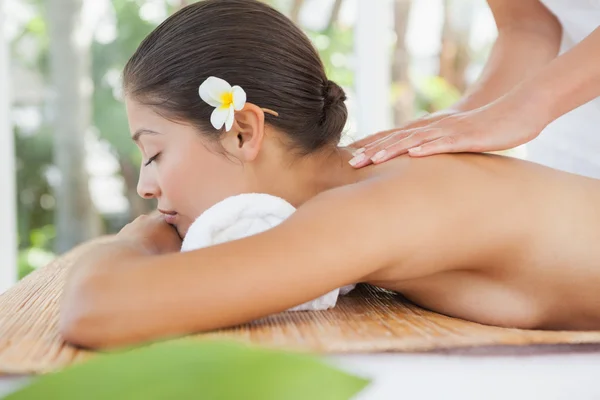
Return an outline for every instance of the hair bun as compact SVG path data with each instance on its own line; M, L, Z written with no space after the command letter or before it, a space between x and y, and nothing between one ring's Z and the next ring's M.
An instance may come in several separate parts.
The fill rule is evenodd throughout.
M337 103L344 102L347 98L345 92L338 84L331 80L327 80L324 86L324 108L327 109L334 105L339 104Z
M323 97L324 99L321 123L325 137L325 141L330 143L332 142L339 143L343 129L347 120L347 110L345 102L347 98L343 89L333 81L327 80L323 87Z

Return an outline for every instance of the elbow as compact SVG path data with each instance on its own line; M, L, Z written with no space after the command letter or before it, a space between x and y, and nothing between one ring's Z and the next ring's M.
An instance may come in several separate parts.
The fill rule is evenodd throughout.
M537 18L519 18L512 20L508 23L498 26L498 36L504 36L513 41L522 38L535 38L538 47L547 47L550 51L555 52L554 56L558 53L562 39L563 27L559 20L551 12L547 11L544 15Z
M91 316L82 314L77 310L67 310L61 312L59 323L59 332L64 341L72 346L94 350L99 350L107 348L107 344L101 340L101 334L97 331L101 328L96 324ZM94 326L98 327L98 330L93 329Z
M108 339L112 336L108 330L107 318L106 305L102 298L107 298L103 291L103 285L99 277L88 277L77 282L71 282L71 286L64 292L59 314L58 329L61 336L67 343L79 347L98 350L113 347L113 343Z
M97 336L90 330L88 321L78 315L76 315L72 312L61 312L59 324L59 332L64 341L69 344L78 347L92 349L101 349L102 345L98 341Z

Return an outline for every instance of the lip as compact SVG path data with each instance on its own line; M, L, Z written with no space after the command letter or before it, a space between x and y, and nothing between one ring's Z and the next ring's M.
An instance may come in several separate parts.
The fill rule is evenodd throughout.
M176 224L177 216L177 214L163 214L163 217L166 223L167 222L169 224L174 225Z
M164 219L168 224L175 225L177 220L177 216L178 216L177 212L172 211L168 211L160 210L159 208L159 212L161 212Z

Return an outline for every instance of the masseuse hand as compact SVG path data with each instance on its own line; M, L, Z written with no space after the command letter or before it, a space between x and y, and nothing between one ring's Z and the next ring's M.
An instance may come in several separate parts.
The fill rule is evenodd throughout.
M355 148L362 145L363 147L355 152L355 156L351 162L355 168L359 168L374 163L380 163L408 152L410 156L419 157L442 153L499 151L512 148L529 141L536 137L548 122L543 113L536 109L534 104L514 100L508 96L480 108L464 112L448 112L435 114L400 129L383 132L350 145Z
M349 147L356 149L366 148L370 150L373 147L392 137L396 137L398 133L407 131L413 129L423 127L440 120L448 116L458 113L458 111L450 109L448 110L441 110L424 116L420 118L416 119L401 127L383 131L376 133L354 142Z
M176 252L180 250L182 241L175 227L165 222L163 217L159 212L155 212L149 215L141 215L132 222L126 225L116 236L117 239L130 242L140 247L145 252L152 254L160 254L172 252Z

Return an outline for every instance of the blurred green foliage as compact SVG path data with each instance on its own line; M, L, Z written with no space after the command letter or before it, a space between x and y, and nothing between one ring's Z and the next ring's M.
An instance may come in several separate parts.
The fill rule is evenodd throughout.
M416 94L415 103L417 110L432 112L447 108L449 107L458 101L461 95L460 91L439 76L431 76L422 79L417 82L415 89Z
M338 370L310 356L252 347L232 342L185 339L158 344L143 348L99 356L85 363L68 368L60 372L44 376L4 399L8 400L53 399L70 400L121 399L125 400L194 399L229 400L237 399L254 400L350 400L367 385L369 381Z
M24 246L19 250L18 259L18 279L21 279L36 269L46 265L55 258L55 254L48 250L49 244L55 236L55 230L54 225L47 225L41 228L31 230L28 239L29 246Z
M53 168L52 155L52 138L48 123L48 111L45 104L15 104L15 110L24 109L36 112L43 117L35 132L30 132L16 124L15 129L15 143L17 171L18 236L19 240L18 277L22 278L35 269L46 264L53 256L52 252L54 235L50 233L54 219L54 199L49 180ZM108 141L116 158L137 174L140 158L139 152L129 137L125 109L119 95L121 71L128 59L143 39L156 25L140 18L140 9L146 2L139 0L112 0L116 20L117 32L113 40L103 44L94 39L92 46L92 76L94 87L92 110L93 114L92 121L101 139ZM48 34L43 0L22 0L36 14L22 28L11 43L12 55L20 66L39 75L47 86L48 78ZM34 51L21 52L22 45ZM137 181L137 175L130 178L131 183ZM37 240L42 236L45 240Z

